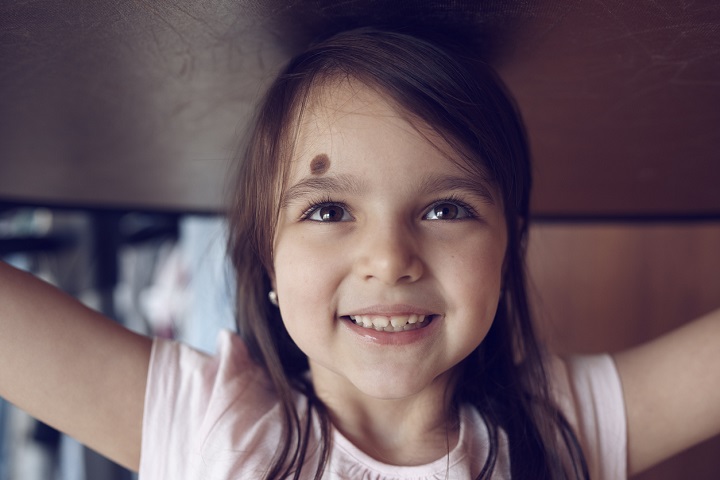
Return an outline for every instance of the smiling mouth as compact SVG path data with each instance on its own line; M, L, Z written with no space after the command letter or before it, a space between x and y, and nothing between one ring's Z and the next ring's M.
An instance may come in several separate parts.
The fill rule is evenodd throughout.
M384 316L378 315L352 315L345 317L357 325L361 327L378 331L391 332L400 332L419 329L426 327L431 323L435 315L424 315L412 314L410 315Z

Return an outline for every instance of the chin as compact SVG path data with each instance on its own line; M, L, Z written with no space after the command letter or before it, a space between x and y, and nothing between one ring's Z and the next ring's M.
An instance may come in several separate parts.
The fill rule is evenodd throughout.
M428 379L409 371L398 375L397 373L380 372L373 375L364 375L359 378L350 379L354 386L366 396L380 400L401 400L420 395L424 393L433 394L433 392L444 392L446 382L444 381L445 375L436 378Z

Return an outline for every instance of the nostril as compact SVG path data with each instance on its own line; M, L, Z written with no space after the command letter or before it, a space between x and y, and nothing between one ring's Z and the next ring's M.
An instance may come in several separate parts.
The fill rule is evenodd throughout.
M359 254L356 260L356 271L366 280L375 279L389 285L413 282L423 275L423 263L417 251L414 237L408 232L399 230L385 224L384 228L374 228L368 235L363 237Z

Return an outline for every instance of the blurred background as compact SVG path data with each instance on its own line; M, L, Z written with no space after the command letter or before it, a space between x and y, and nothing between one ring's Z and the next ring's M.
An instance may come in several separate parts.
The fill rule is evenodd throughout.
M426 28L459 28L476 36L473 51L496 67L514 93L528 126L534 156L536 185L528 263L537 320L552 349L561 353L617 350L648 340L720 305L720 5L713 1L679 2L673 0L401 1L314 1L238 0L152 2L115 0L53 2L9 0L0 4L0 255L9 262L37 273L131 328L150 334L178 338L212 351L216 329L232 326L232 276L223 257L225 227L222 217L236 155L256 99L283 61L318 35L358 25L410 25ZM0 401L0 480L120 480L133 476ZM635 478L643 480L720 479L720 441L716 438Z

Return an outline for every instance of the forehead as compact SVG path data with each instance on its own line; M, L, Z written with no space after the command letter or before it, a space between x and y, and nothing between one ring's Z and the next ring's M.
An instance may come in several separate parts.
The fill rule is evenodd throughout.
M317 87L311 93L301 114L290 160L290 176L296 178L306 175L323 175L350 161L355 163L367 156L380 157L390 162L404 156L412 156L426 160L433 159L445 169L465 163L461 155L456 151L433 129L424 122L401 108L381 92L358 81L343 79Z
M332 88L325 88L307 103L298 126L293 151L290 156L278 198L281 209L300 198L332 192L341 193L367 194L372 191L376 198L385 198L387 191L395 191L406 198L416 194L427 195L431 192L464 190L494 205L502 204L502 197L496 185L488 179L484 165L479 162L473 162L454 149L435 131L393 104L375 90L359 84L345 83Z

